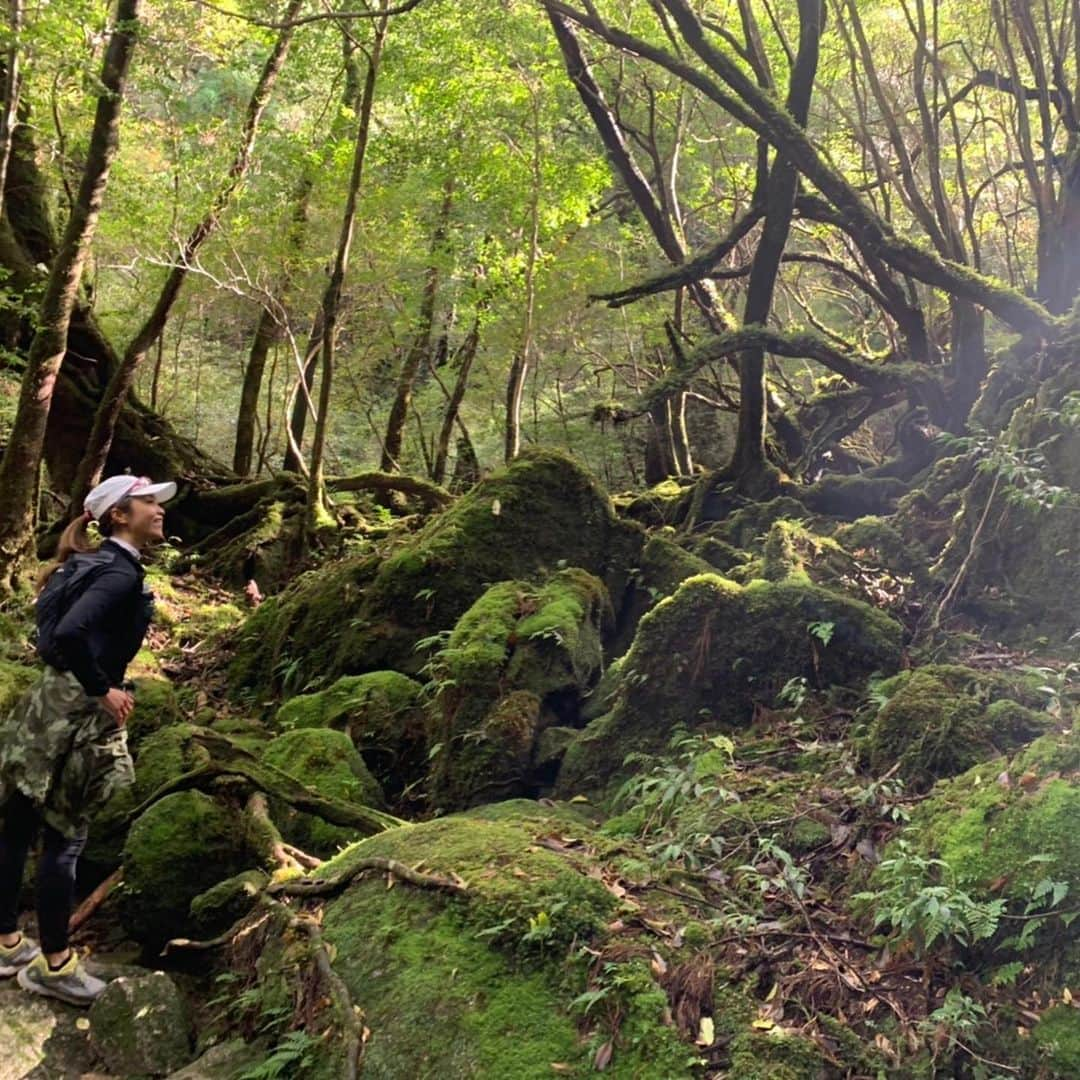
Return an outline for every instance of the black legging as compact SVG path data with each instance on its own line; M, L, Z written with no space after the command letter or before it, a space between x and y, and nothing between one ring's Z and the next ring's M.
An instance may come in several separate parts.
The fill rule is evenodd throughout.
M37 876L37 910L41 947L45 954L63 953L68 947L68 925L73 901L77 860L86 842L86 835L68 839L42 820L41 814L29 798L16 792L0 810L4 822L0 831L0 935L16 932L19 901L26 858L40 828L44 824L43 849Z

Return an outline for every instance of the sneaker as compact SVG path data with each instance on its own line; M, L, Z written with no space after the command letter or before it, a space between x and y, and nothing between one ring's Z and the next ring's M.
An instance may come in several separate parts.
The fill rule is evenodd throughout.
M0 977L9 977L17 974L19 970L27 965L41 953L38 944L23 934L15 945L11 946L0 945Z
M17 981L23 989L60 1000L72 1005L84 1007L90 1006L106 988L106 983L89 974L78 960L77 954L72 950L69 958L62 967L54 971L49 966L43 954L39 954L30 964L18 970Z

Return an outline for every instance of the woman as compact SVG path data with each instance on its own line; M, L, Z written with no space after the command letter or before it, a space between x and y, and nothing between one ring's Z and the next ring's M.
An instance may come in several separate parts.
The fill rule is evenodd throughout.
M0 977L16 974L22 988L85 1007L104 991L104 983L88 974L67 942L77 861L86 841L88 820L113 791L134 779L124 727L135 702L124 684L126 668L142 644L153 610L153 597L145 583L139 556L148 545L163 540L164 503L175 495L177 485L126 475L103 480L85 499L83 515L67 527L60 540L57 561L44 569L38 583L38 652L46 665L44 673L0 726ZM18 903L26 855L43 828L43 848L37 878L37 909L41 946L17 930ZM105 539L97 550L91 547L85 530L92 519Z

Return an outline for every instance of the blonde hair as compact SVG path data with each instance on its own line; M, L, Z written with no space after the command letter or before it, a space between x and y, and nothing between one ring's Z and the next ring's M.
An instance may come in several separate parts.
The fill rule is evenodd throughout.
M74 554L93 551L99 546L92 542L87 528L93 517L88 510L69 523L61 534L54 559L43 567L36 580L36 591L40 593L51 575ZM108 510L98 525L98 529L103 537L108 537L114 529L113 515L116 511L125 512L130 508L130 497L124 497Z

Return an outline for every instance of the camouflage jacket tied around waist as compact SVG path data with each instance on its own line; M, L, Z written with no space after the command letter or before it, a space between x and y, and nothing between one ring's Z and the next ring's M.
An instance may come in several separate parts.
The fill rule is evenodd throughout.
M89 698L73 674L46 667L44 675L20 700L7 717L0 717L0 807L18 790L40 807L45 821L66 837L82 834L93 812L104 804L115 790L134 782L134 769L127 745L127 734L94 699Z

